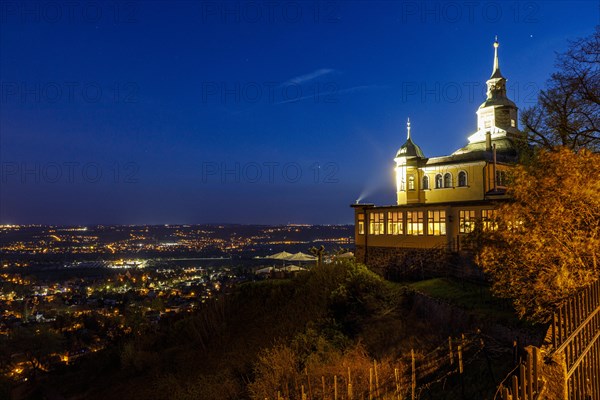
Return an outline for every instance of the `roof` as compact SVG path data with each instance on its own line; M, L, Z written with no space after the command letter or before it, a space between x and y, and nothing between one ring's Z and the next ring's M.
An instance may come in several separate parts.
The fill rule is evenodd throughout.
M486 198L478 200L467 200L449 201L429 203L396 204L377 206L370 209L367 211L381 211L394 210L429 209L429 210L442 209L449 207L469 207L488 206L494 204L500 204L508 201L512 201L512 199L505 197L487 197L491 192L485 193ZM501 194L500 191L496 191L497 195Z
M518 157L518 153L516 149L515 143L509 137L493 138L491 144L496 145L496 149L497 155L505 157L514 158L511 162L516 162ZM455 152L453 155L466 155L467 153L478 152L486 151L486 142L484 141L480 141L476 142L470 143ZM487 151L490 154L491 154L491 151Z
M425 158L424 154L420 147L414 143L410 137L409 137L405 143L401 146L397 153L396 157L402 157L407 158L412 157Z
M450 164L482 161L489 162L493 162L493 155L491 151L486 150L485 143L483 142L470 144L461 149L462 153L456 153L448 156L434 157L428 159L426 166ZM512 145L512 141L509 139L501 139L492 141L496 146L496 162L512 164L518 162L518 154Z
M490 97L492 98L488 98L480 105L479 109L491 106L508 106L512 107L517 108L516 104L508 98L506 97Z

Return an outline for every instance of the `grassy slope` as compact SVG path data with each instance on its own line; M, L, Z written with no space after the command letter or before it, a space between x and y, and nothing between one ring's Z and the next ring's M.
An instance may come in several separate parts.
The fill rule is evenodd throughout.
M279 343L290 343L310 330L315 332L334 347L340 349L362 343L372 358L388 358L406 361L412 347L419 354L428 353L448 337L443 327L433 327L425 320L415 317L410 310L410 290L417 290L474 312L485 318L492 317L513 323L515 319L508 309L500 308L484 287L446 279L436 279L408 284L397 284L384 281L361 266L346 263L316 269L293 280L274 280L244 284L225 300L197 315L190 317L134 340L120 350L120 367L106 367L106 371L75 385L66 384L74 375L62 377L60 387L71 398L98 399L114 398L127 399L228 399L247 398L246 384L254 379L253 369L260 351ZM472 383L474 398L485 399L491 387L487 364L480 358L475 360L468 382ZM435 387L429 391L439 398L457 398L457 380L444 381L444 390ZM506 360L494 360L498 367L492 370L496 376L506 369Z
M539 329L540 327L531 324L524 320L519 319L509 301L504 299L499 299L492 296L489 286L485 285L481 285L450 278L436 278L407 284L412 289L430 296L447 302L469 312L479 319L484 320L492 321L502 325L513 327L518 327L528 329Z

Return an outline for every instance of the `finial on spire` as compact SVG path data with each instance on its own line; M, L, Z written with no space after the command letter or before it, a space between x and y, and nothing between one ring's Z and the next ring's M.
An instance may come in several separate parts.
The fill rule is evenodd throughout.
M494 56L493 69L491 78L501 78L502 76L500 72L499 65L498 50L499 44L498 40L498 36L496 34L495 39L495 40L493 44L494 50Z
M493 45L495 50L494 59L494 65L493 70L494 72L499 69L498 51L499 43L496 35L494 44Z
M410 139L410 118L408 118L407 121L407 139Z

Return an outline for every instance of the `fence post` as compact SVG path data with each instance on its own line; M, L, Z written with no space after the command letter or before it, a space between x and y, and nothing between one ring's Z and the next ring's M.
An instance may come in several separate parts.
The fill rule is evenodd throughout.
M395 368L394 371L396 387L396 394L397 400L400 400L400 393L399 376L399 372L398 368Z
M521 393L520 397L524 400L528 399L527 398L527 394L526 390L527 386L525 370L525 365L521 363L519 367L519 377L521 390L520 394Z
M351 400L352 400L353 396L352 386L351 379L351 374L350 367L348 367L348 380L347 391L348 399Z
M533 389L534 391L533 380L533 363L534 361L532 352L528 352L527 357L526 372L527 388L528 396L529 394L531 400L533 400L534 394Z
M369 400L373 400L373 368L369 368Z
M533 369L534 383L534 389L537 394L540 390L539 381L540 378L539 373L540 353L540 349L536 347L532 347L533 353L533 365L534 371Z
M334 400L338 400L338 394L337 379L337 375L334 375Z
M450 335L448 339L449 351L450 365L453 365L453 358L452 343L452 339Z
M378 372L376 360L374 360L374 366L375 384L375 394L376 398L379 398L379 385Z
M411 400L415 400L416 384L416 379L415 362L414 349L411 349L411 360L412 358L411 367L411 371L412 369L411 376Z

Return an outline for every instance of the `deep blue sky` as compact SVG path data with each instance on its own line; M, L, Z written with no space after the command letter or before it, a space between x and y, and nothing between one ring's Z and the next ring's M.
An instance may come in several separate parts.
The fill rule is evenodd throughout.
M236 222L243 223L352 223L352 210L347 206L364 192L366 201L388 204L395 202L392 172L394 154L405 139L406 117L411 118L413 138L428 156L445 155L464 145L476 125L475 111L484 98L485 81L491 73L494 35L500 37L500 68L509 81L509 95L521 109L530 105L554 68L555 53L565 50L568 40L591 34L600 17L598 1L380 2L343 1L163 2L31 2L1 1L0 6L0 223L113 224Z

